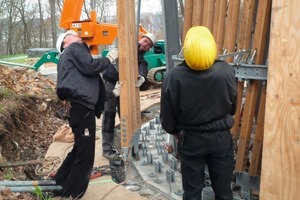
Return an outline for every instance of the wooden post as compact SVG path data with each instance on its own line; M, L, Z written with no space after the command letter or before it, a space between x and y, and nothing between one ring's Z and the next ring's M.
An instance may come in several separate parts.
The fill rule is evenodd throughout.
M243 12L241 16L242 16L240 23L239 30L237 48L240 50L245 49L250 49L252 31L253 27L254 20L254 12L255 4L256 0L245 0L243 3ZM242 108L242 101L245 81L243 80L238 80L238 91L237 104L237 108L236 113L234 117L236 122L231 130L233 137L234 145L236 146L240 131L240 124Z
M240 1L234 0L229 0L228 7L228 11L226 21L225 37L224 42L224 48L226 48L228 53L234 52L235 50L236 41L238 22L239 11L240 5ZM233 60L230 58L229 57L228 62L230 62Z
M138 72L137 61L137 40L135 18L135 0L129 0L125 1L121 0L117 0L118 32L119 65L119 78L123 83L120 99L121 109L120 126L121 124L121 147L129 147L131 138L136 131L139 126L140 128L140 109L139 90L135 86L135 82L137 79Z
M214 15L215 15L214 18L215 19L213 25L213 34L217 44L217 51L218 55L222 54L223 52L223 47L225 28L226 15L227 5L227 1L221 0L216 0L215 10Z
M204 0L194 0L193 3L193 9L192 7L193 11L192 22L192 26L197 26L202 25L203 17L203 12Z
M246 170L246 162L248 158L248 150L249 144L253 123L253 119L255 115L255 111L257 103L258 92L260 81L254 80L247 85L245 103L242 122L237 155L235 168L236 172L242 172ZM270 16L270 12L271 0L267 0L263 1L259 1L257 19L255 28L253 48L257 50L256 59L256 64L263 64L264 58L264 54L266 47L266 41Z
M300 30L299 21L300 1L296 0L289 0L285 1L272 1L271 31L269 51L269 62L265 120L261 177L260 200L294 200L299 199L300 193L300 170L299 166L300 160L300 86L299 79L300 69L299 65L300 61Z
M215 0L206 0L205 2L204 0L203 11L206 11L204 12L203 13L203 21L202 25L206 26L212 33L213 29L214 16L215 6Z
M190 28L192 25L193 8L193 0L185 0L184 15L184 22L183 29L182 40L182 44L184 44L185 36L187 32Z

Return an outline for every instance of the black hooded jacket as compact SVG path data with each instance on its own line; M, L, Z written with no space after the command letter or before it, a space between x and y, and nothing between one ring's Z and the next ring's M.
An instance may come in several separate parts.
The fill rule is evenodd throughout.
M167 73L162 85L161 94L161 111L160 115L162 126L165 130L167 132L171 134L177 134L179 130L188 130L203 131L207 132L214 131L229 130L234 124L234 120L231 116L235 114L236 108L236 100L237 94L236 81L234 70L228 63L221 61L217 61L208 70L198 71L190 69L185 61Z
M148 64L144 57L145 51L138 51L138 74L142 76L146 79L147 78L148 68ZM113 67L108 68L103 74L103 79L112 83L113 84L115 84L119 79L119 74L117 68L112 65ZM138 42L138 50L140 46L140 45Z
M101 112L103 109L105 98L105 91L103 83L99 73L107 69L110 65L110 60L107 58L93 58L90 52L88 46L84 43L76 42L70 44L63 52L60 56L59 61L57 68L57 85L56 92L59 99L68 101L78 103L90 109L95 110L97 116L97 111Z

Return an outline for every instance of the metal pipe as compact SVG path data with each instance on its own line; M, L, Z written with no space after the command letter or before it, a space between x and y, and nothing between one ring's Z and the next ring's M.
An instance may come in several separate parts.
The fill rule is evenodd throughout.
M56 182L53 180L35 180L33 181L0 181L0 186L10 186L8 187L13 186L13 187L17 186L40 186L44 185L42 186L51 185L56 185Z
M40 191L53 191L62 190L62 186L58 186L59 185L55 186L32 186L16 187L10 187L0 186L0 191L3 191L7 189L10 189L11 192L32 192L36 191L36 187L38 187L42 190Z
M14 66L26 67L29 68L34 69L34 66L23 64L10 62L4 61L0 61L0 64L2 64Z
M141 5L141 0L138 0L137 3L137 17L136 21L137 19L136 24L137 27L136 32L138 38L139 35L139 31L140 19Z

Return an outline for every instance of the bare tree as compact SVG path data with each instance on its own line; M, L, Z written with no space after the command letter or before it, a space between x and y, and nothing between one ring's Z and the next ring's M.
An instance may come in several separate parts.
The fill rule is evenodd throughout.
M19 0L18 3L17 5L16 3L16 9L18 12L20 16L20 21L22 25L22 30L24 31L20 32L23 34L22 39L23 37L21 48L22 46L22 52L25 52L31 45L30 35L31 31L28 26L28 23L26 23L32 21L30 20L32 16L32 15L27 14L28 11L29 13L29 9L26 8L26 4L28 5L26 2L26 0ZM21 28L20 26L19 28Z
M55 47L55 45L57 38L57 28L56 15L55 2L56 4L55 0L49 0L50 8L51 24L52 40L52 46Z
M2 5L4 6L6 11L7 11L8 29L7 41L6 50L6 54L13 54L12 40L13 36L13 30L14 22L16 18L16 11L15 0L8 0Z
M61 13L65 0L39 0L35 1L29 0L0 0L0 55L6 54L8 55L20 53L26 53L28 48L43 47L54 47L57 39L57 33L61 31L59 26ZM89 18L92 7L95 9L97 16L97 21L100 23L109 23L116 24L116 0L86 0L84 3L81 13L81 18L85 20ZM154 24L152 25L159 27L157 17L151 15L151 18L146 16L144 26L147 27L149 22ZM92 1L95 3L92 5Z
M38 0L38 6L39 14L40 20L39 18L40 22L39 37L39 47L42 47L43 41L44 26L42 25L44 24L43 15L41 0Z

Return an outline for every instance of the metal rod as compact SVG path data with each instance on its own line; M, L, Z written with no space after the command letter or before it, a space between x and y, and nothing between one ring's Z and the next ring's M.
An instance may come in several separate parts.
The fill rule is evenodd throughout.
M34 69L34 66L26 65L27 64L16 63L4 61L0 61L0 64L4 64L14 66L26 67L29 68Z
M36 180L34 181L0 181L0 186L15 186L13 187L18 186L40 186L45 185L43 186L50 185L56 185L56 182L53 180Z
M32 192L36 191L36 188L37 186L34 187L34 186L15 187L10 187L0 186L0 191L7 190L5 189L10 189L11 192ZM62 186L38 186L41 190L42 191L53 191L62 190Z

